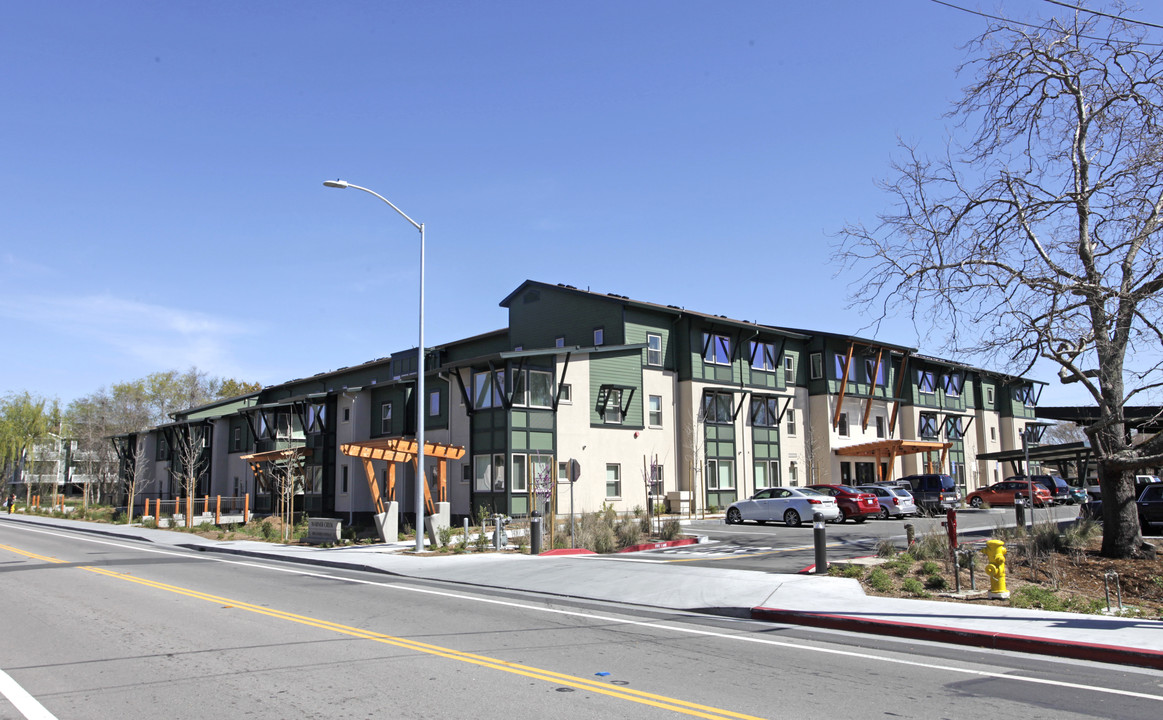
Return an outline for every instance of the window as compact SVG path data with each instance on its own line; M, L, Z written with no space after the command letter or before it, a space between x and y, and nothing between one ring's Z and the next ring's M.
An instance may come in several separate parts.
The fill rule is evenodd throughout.
M659 334L647 333L647 365L652 366L661 366L663 363L662 346L662 336Z
M964 376L960 373L951 373L945 375L943 379L943 388L946 395L950 397L959 397L962 391Z
M996 431L996 427L990 427L990 439L991 441L995 441L997 440Z
M986 387L986 401L988 404L992 404L995 402L994 391L994 387Z
M790 355L785 355L783 359L784 369L784 381L786 385L793 385L795 382L795 358Z
M501 453L478 455L473 456L474 480L474 490L478 492L496 492L503 491L505 487L505 456Z
M837 353L834 355L835 369L835 377L839 380L843 379L847 376L847 380L854 380L854 374L852 370L852 365L846 355Z
M751 341L750 346L750 362L752 370L774 371L776 366L776 353L774 344L765 342Z
M865 358L865 376L867 383L875 385L884 385L884 367L883 363L878 363L876 358Z
M934 371L920 370L918 373L918 388L921 393L934 393L936 388L936 377Z
M959 440L963 438L963 434L962 417L948 417L946 421L946 428L945 428L947 439L952 440Z
M714 392L707 392L704 396L703 409L705 422L716 424L728 424L733 422L733 398L730 393Z
M621 424L623 419L621 404L622 396L622 391L619 389L609 389L603 414L603 422L610 424Z
M789 463L788 474L790 485L794 487L798 484L798 467L796 461L792 461Z
M545 371L530 370L528 374L529 378L529 404L533 407L548 408L552 407L553 389L553 373Z
M775 427L778 419L778 398L773 396L754 396L751 401L751 421L753 426L758 427Z
M569 474L570 470L568 461L558 461L558 481L565 482L569 480Z
M429 415L434 417L440 415L441 399L441 392L437 390L429 393Z
M815 380L823 378L823 358L822 353L812 353L810 356L810 379Z
M345 406L343 413L343 422L350 422L350 414L351 408Z
M474 403L474 409L479 409L502 406L501 397L498 388L504 388L504 371L496 371L492 373L486 371L473 373Z
M565 347L565 336L559 336L555 338L555 347L560 348Z
M326 432L326 425L327 417L326 406L322 404L312 404L307 406L306 413L307 433L316 434Z
M839 414L838 425L838 432L839 436L845 437L849 436L849 432L848 413L844 412Z
M559 389L559 402L568 404L572 402L572 385L564 382Z
M710 459L707 463L707 484L708 490L730 490L734 488L733 461L726 459Z
M391 402L384 402L381 406L381 423L380 434L391 434L392 430L392 416L393 408Z
M786 413L788 421L787 434L793 437L797 434L796 417L794 408L789 408Z
M663 422L662 401L662 397L657 395L651 395L648 399L648 422L651 427L661 427Z
M755 488L758 490L764 488L779 486L778 472L779 468L778 461L765 460L755 462Z
M885 438L886 434L885 435L886 428L884 416L875 416L876 438Z
M527 380L525 371L516 371L513 375L513 385L511 397L511 401L513 405L523 406L527 404Z
M594 329L593 334L593 339L595 347L604 343L604 328L599 327Z
M938 435L937 420L937 415L934 413L922 413L919 415L918 428L918 433L922 439L937 439Z
M233 451L240 451L242 446L241 439L241 428L237 427L233 429L232 446Z
M512 481L511 488L513 493L524 493L528 491L527 477L526 456L523 454L514 454L512 462Z
M341 493L346 495L349 491L348 487L349 485L349 466L343 464L342 469L342 476Z
M709 364L726 365L731 365L731 342L729 336L703 333L704 361Z
M606 498L621 498L620 465L616 464L606 464Z

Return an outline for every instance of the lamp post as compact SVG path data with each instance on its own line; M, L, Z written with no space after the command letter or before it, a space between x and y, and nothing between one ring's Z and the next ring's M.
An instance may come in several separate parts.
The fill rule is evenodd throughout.
M420 232L419 308L417 374L416 421L417 461L415 491L416 527L416 552L423 552L424 486L426 479L424 464L424 426L426 401L424 378L425 364L424 341L424 295L425 249L424 224L416 222L386 198L372 190L340 180L323 182L326 187L343 189L352 188L368 193L383 201Z

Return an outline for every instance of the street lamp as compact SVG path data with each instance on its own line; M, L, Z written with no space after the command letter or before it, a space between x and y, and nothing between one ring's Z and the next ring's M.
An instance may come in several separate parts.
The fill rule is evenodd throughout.
M370 189L339 180L323 182L326 187L343 189L352 188L371 194L388 205L420 232L420 241L419 306L417 376L416 419L417 465L415 490L416 526L416 552L423 552L424 485L426 481L424 465L424 426L426 401L424 378L425 364L424 341L424 287L425 253L424 224L416 222L386 198Z

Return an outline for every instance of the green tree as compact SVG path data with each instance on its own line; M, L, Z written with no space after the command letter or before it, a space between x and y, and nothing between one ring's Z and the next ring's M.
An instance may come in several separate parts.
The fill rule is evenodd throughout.
M51 436L54 430L60 430L61 418L58 402L24 392L17 394L10 394L0 401L0 464L3 468L3 475L11 485L19 484L27 466L34 458L36 444Z
M895 177L883 185L895 203L871 228L858 223L843 228L839 259L860 272L853 304L886 308L901 307L945 341L946 349L1004 361L1023 374L1041 359L1058 365L1060 382L1081 385L1096 404L1098 419L1085 429L1094 452L1104 500L1104 554L1113 558L1136 555L1142 546L1134 499L1133 471L1163 463L1163 434L1132 445L1126 431L1123 408L1135 398L1153 398L1163 386L1163 328L1159 327L1163 282L1163 47L1143 40L1142 28L1119 18L1128 11L1123 3L1112 3L1106 16L1082 10L1034 26L996 21L968 46L974 58L961 69L974 75L949 115L957 120L944 154L934 160L907 146L905 159L894 166Z

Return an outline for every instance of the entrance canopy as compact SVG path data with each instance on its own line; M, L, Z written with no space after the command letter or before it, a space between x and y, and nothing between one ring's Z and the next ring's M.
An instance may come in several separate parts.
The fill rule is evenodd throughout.
M896 458L905 455L920 453L941 452L939 466L943 467L949 450L954 444L950 442L892 439L859 444L835 449L835 454L841 456L876 457L876 469L880 481L891 480ZM884 477L883 463L887 459L888 477ZM926 461L927 470L930 463Z
M345 455L362 459L376 514L382 514L387 510L372 464L373 460L387 462L386 501L395 501L395 464L401 462L417 463L418 444L414 439L400 438L379 438L340 445L340 449ZM464 447L432 442L424 442L424 453L426 457L439 458L436 502L447 502L446 481L448 460L460 459L465 453ZM435 510L426 478L423 484L426 508L429 514L434 514Z
M266 468L274 472L274 468L280 463L292 462L298 464L302 464L304 459L312 455L313 449L302 446L297 446L281 449L254 453L240 456L240 459L247 461L257 484L265 491L269 488L268 476L264 471L264 463L267 463Z

